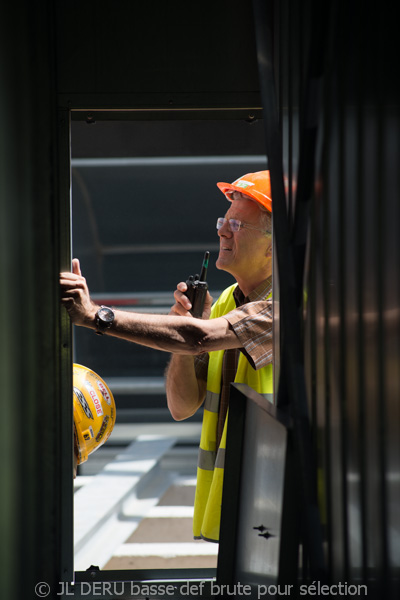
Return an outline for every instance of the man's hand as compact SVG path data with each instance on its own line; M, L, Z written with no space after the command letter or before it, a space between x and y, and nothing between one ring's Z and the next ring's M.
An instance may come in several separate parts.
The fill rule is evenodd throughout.
M86 280L82 275L78 258L72 260L72 272L64 272L60 274L61 298L61 302L68 312L72 322L77 325L81 325L93 328L95 328L95 316L99 307L91 300Z
M77 456L74 451L73 462L73 478L75 479L77 475L78 461Z
M169 314L171 315L192 317L190 310L192 306L189 299L185 294L187 290L187 286L185 282L180 282L177 286L177 288L174 293L175 303L172 307ZM202 319L209 319L210 316L212 303L213 299L207 290L207 292L203 312Z
M206 382L197 379L194 367L193 356L188 356L180 354L172 354L166 373L166 391L168 407L174 420L180 421L193 415L201 405L204 400L206 389ZM174 293L175 303L172 307L169 314L175 316L192 317L190 310L192 307L190 300L185 294L187 287L186 282L180 282L177 287ZM212 298L208 291L207 292L202 318L208 320L211 312Z

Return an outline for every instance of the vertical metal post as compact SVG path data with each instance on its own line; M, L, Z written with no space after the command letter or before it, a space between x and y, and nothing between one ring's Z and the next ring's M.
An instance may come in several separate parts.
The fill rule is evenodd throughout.
M285 403L289 401L294 421L294 436L302 503L304 537L310 556L311 577L324 578L325 567L322 546L322 539L316 495L315 467L311 443L304 373L302 342L299 313L296 301L297 291L295 267L289 233L290 229L287 213L283 174L282 147L276 98L273 67L272 4L254 0L253 4L259 68L260 87L263 101L265 130L268 161L271 177L271 183L274 212L274 227L279 275L281 316L281 325L283 329L281 376L278 397L278 406L283 395Z
M3 597L28 598L44 595L55 598L59 580L72 577L72 438L71 390L67 373L70 360L69 325L62 323L58 277L61 263L66 265L69 254L68 234L60 241L60 230L68 231L70 226L66 208L68 191L64 196L64 209L60 209L60 189L70 189L59 168L63 163L68 171L68 121L58 128L56 103L55 42L52 0L39 0L34 5L27 1L9 7L0 21L0 154L0 259L2 332L0 339L0 357L2 396L2 417L0 421L1 476L0 515L1 523L0 562ZM60 333L63 327L64 354L60 361Z
M60 467L59 476L61 516L61 554L60 558L61 566L61 581L73 581L73 481L71 476L73 468L72 461L73 454L72 361L72 327L67 312L59 304L60 318L60 339L58 344L60 353L60 419L61 423L60 438ZM59 167L58 190L58 210L60 261L60 271L71 270L71 225L72 221L71 208L71 169L70 110L60 109L58 113L58 161Z

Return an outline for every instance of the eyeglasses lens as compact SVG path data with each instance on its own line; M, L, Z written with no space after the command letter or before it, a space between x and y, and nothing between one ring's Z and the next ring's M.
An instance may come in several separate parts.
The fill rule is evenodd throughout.
M222 217L217 219L217 226L216 224L217 230L218 230L222 228L224 224L228 221L229 223L229 227L232 232L236 232L240 230L241 223L240 221L235 219L231 219L227 220L228 219Z

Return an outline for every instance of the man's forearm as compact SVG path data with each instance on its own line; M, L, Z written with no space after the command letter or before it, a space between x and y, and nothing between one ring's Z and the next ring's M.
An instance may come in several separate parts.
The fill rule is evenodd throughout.
M174 420L183 420L193 415L201 405L204 399L206 390L206 383L202 381L197 380L194 367L194 360L192 356L178 355L173 355L166 371L166 388L168 407Z
M107 334L155 349L178 354L194 355L215 350L240 347L240 342L227 320L221 317L211 321L207 319L197 319L189 316L167 315L152 315L116 310L114 322L106 332ZM91 299L85 278L80 273L79 261L73 260L73 272L64 272L60 274L60 283L62 292L61 301L69 314L72 322L77 325L96 329L96 314L99 307Z
M202 351L202 346L207 342L207 334L203 329L199 320L193 318L179 317L173 317L165 315L152 315L116 310L114 323L106 334L163 351L192 356Z
M217 349L223 349L227 347L236 347L240 344L235 334L229 330L229 323L222 318L211 321L187 317L145 314L119 310L115 310L115 319L110 329L105 334L163 351L191 356ZM96 312L92 309L92 313L78 324L94 329L96 328L94 316Z

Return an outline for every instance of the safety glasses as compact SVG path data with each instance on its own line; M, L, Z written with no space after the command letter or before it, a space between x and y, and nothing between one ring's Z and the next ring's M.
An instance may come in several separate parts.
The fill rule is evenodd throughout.
M242 228L250 229L260 231L265 233L265 229L258 228L248 224L244 223L239 220L235 219L228 219L221 217L217 219L216 229L219 230L222 228L225 223L229 222L229 227L231 232L238 232Z

